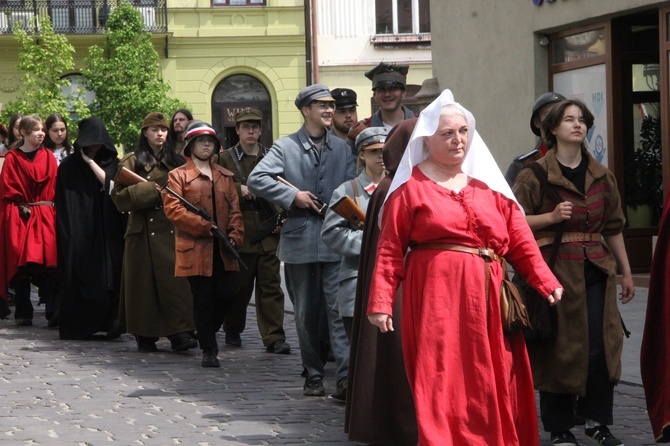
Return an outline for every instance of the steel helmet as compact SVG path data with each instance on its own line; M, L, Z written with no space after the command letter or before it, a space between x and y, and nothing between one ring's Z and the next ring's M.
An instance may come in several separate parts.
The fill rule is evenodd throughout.
M548 104L554 103L566 99L563 95L553 92L548 92L543 94L537 98L533 106L530 121L530 127L533 133L537 136L542 136L539 128L535 126L533 122L539 109Z

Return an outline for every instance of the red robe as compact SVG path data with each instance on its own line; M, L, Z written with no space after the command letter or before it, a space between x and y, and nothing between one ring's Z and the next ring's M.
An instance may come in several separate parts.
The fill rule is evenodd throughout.
M473 254L442 250L415 250L404 256L410 243L452 243L474 247L488 247L504 257L545 296L561 286L545 263L523 215L515 203L474 178L459 194L442 188L415 168L410 180L393 193L385 204L377 260L367 312L392 314L392 306L399 283L403 286L402 331L405 366L416 407L420 444L446 446L520 445L531 446L539 444L536 407L531 370L522 333L503 335L498 295L503 272L500 263L492 262L489 298L485 298L485 259Z
M656 442L670 442L670 359L670 327L667 323L670 319L670 289L667 285L670 274L670 194L667 194L651 268L646 315L640 354L641 377L645 392L648 414Z
M57 168L57 162L51 151L42 147L37 150L33 160L29 159L21 149L12 149L6 155L0 179L0 297L7 300L7 289L11 280L15 277L21 268L45 267L52 268L56 266L57 261L55 219L55 207L43 205L30 207L31 215L26 220L20 215L19 204L54 200Z

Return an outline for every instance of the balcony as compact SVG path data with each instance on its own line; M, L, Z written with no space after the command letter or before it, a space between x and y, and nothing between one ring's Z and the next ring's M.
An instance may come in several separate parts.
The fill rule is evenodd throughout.
M29 32L39 32L39 21L41 17L50 17L55 33L80 35L89 34L103 34L105 24L110 13L118 4L118 0L0 0L0 35L11 34L17 29L23 29ZM155 33L167 33L167 11L166 0L136 0L131 2L140 13L145 26L144 31Z

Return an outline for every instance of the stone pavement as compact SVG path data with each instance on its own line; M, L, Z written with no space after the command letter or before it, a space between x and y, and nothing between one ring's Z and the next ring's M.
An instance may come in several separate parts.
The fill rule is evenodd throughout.
M12 320L0 321L0 406L0 445L96 445L112 443L127 445L267 445L273 444L356 445L347 441L343 428L344 407L329 398L303 398L300 360L292 315L287 313L285 328L294 353L286 356L265 353L257 331L253 307L249 307L247 331L243 334L243 348L235 349L225 346L221 335L221 369L204 369L200 367L200 353L195 350L180 354L171 352L167 340L160 340L158 353L139 353L129 334L116 341L59 341L57 330L47 328L42 307L36 307L35 327L15 327ZM646 413L637 360L646 303L646 290L639 290L636 299L624 308L624 318L633 334L626 344L623 379L615 394L615 425L610 429L629 446L651 445L653 440ZM334 363L328 363L325 381L327 391L334 389ZM575 428L574 433L583 440L583 429ZM542 446L550 444L546 434L542 434Z

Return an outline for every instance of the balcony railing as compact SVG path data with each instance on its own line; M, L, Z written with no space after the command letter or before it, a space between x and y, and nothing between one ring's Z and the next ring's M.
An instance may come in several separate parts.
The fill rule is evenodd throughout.
M23 29L29 32L39 32L39 22L42 17L50 17L55 32L65 34L102 34L107 20L111 12L118 4L118 0L0 0L0 34L10 34L17 29ZM131 3L140 13L145 26L145 31L156 33L167 33L167 13L166 0L136 0Z

